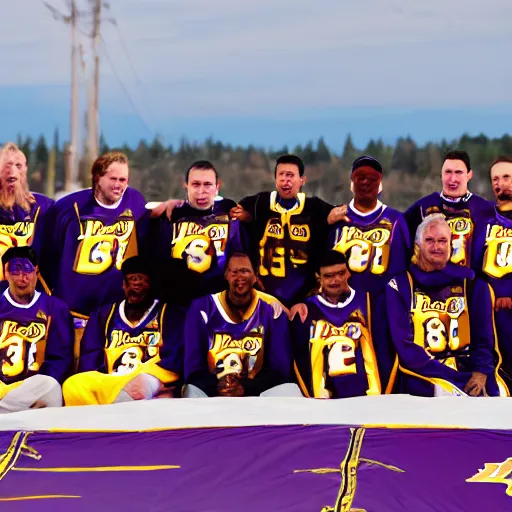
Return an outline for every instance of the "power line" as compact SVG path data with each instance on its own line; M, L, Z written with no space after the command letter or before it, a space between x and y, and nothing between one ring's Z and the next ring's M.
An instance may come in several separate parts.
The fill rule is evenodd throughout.
M132 98L129 92L119 74L108 52L104 38L101 35L100 38L102 44L102 48L112 70L125 94L130 104L144 126L149 133L154 137L156 136L155 132L149 125L146 120L144 115L140 111L138 107Z

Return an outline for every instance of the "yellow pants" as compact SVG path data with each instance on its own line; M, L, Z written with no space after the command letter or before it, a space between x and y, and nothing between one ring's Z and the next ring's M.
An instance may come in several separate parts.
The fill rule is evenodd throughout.
M111 374L107 374L96 371L83 372L69 377L64 383L62 388L65 406L93 405L112 404L123 389L131 380L141 373L156 376L163 384L169 384L177 380L179 376L154 364L142 364L138 369L126 375Z

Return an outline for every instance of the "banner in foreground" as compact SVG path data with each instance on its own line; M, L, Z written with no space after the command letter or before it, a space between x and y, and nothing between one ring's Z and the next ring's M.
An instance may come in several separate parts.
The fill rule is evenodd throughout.
M88 432L57 433L51 432L0 432L0 508L2 512L19 511L100 511L253 512L332 512L365 511L369 512L492 511L512 510L512 433L506 431L431 429L391 429L311 425L188 429L122 433Z

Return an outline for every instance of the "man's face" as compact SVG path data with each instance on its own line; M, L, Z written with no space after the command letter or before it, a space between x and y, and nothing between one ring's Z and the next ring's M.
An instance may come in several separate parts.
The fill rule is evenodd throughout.
M443 269L450 259L451 245L451 232L448 224L438 223L428 225L423 233L423 237L419 248L420 258L429 264L433 268L439 270Z
M379 192L379 187L382 181L382 174L375 170L370 168L362 168L355 170L352 174L351 179L353 183L354 198L359 199L373 200L377 199Z
M149 276L143 273L134 273L132 274L127 274L123 280L123 289L127 302L131 304L138 304L143 302L148 297L150 290L150 280Z
M4 189L8 192L13 193L17 185L21 180L23 173L27 172L26 159L22 152L12 151L7 151L0 163L0 180Z
M116 162L113 162L108 168L106 173L100 177L97 183L97 193L99 201L109 204L113 204L120 200L128 186L129 172L128 164Z
M336 265L326 266L320 268L320 284L325 295L331 297L338 297L344 293L348 292L349 288L348 281L350 274L346 264L338 264Z
M228 282L230 292L236 296L245 296L251 291L256 281L256 277L249 258L245 256L233 256L229 261L227 269L225 273L225 277Z
M214 200L219 190L214 169L193 169L189 171L188 181L185 185L189 202L193 207L201 210L205 210L212 207L214 203Z
M456 198L464 196L468 191L468 183L472 177L473 173L466 168L466 164L461 160L453 160L447 159L442 166L442 185L444 194L449 197Z
M500 162L491 167L491 180L494 194L497 200L501 202L505 202L512 201L512 163L504 162Z
M300 176L299 169L297 165L290 163L282 163L277 165L276 174L276 189L282 199L295 199L300 191L301 187L305 184L306 178Z
M34 295L37 282L37 270L27 258L14 258L7 263L5 271L5 277L8 282L10 292L14 297L31 299Z

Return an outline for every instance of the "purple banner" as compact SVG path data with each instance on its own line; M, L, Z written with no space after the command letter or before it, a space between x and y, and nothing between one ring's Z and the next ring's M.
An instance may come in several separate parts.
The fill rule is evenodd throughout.
M380 429L337 426L271 426L172 430L136 433L38 433L0 432L0 509L4 512L24 511L118 511L235 512L343 512L356 511L379 512L459 512L512 510L512 433L497 431L417 429Z

